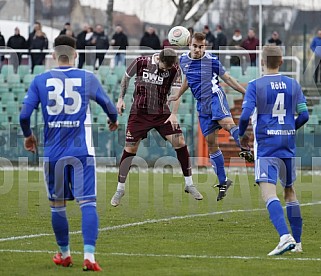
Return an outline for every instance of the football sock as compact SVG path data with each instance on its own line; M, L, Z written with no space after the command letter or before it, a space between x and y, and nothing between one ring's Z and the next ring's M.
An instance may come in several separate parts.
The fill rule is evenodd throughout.
M286 204L286 208L288 220L289 221L292 232L293 238L295 239L296 243L300 243L301 242L302 226L302 220L299 202L297 201L293 201L295 202L287 202Z
M95 251L95 246L90 245L86 245L85 243L84 248L84 260L88 259L90 262L95 263L95 259L94 255Z
M59 246L60 250L60 251L62 254L62 258L64 259L70 256L70 247L68 246Z
M129 172L132 161L136 154L130 153L124 150L121 159L119 167L118 182L121 183L125 183L126 181L127 176Z
M94 262L94 255L96 242L98 235L98 217L96 209L96 202L92 201L88 202L87 202L80 204L80 206L82 214L82 231L84 243L84 247L85 259L89 259L92 262Z
M118 182L117 189L118 190L125 190L125 183L122 183Z
M224 158L222 153L221 150L219 150L211 154L209 154L210 158L210 161L215 172L217 174L218 178L220 184L225 184L226 179L226 175L224 165Z
M175 149L177 155L177 159L179 160L183 174L186 178L186 176L190 176L192 175L190 158L189 153L187 147L187 145L184 146L178 149Z
M59 207L51 207L51 211L52 225L53 229L56 239L56 241L59 247L62 254L67 253L65 252L69 250L69 231L68 222L66 214L66 206L63 206Z
M266 203L266 206L270 215L270 219L275 228L279 234L280 237L289 233L286 223L284 213L280 202L278 198L276 197L272 197L274 198L270 198Z
M190 186L193 185L193 181L192 176L188 176L184 177L185 179L185 184L186 186Z
M239 127L237 126L235 126L231 128L229 132L230 132L231 135L234 139L238 147L239 146L241 149L239 138Z

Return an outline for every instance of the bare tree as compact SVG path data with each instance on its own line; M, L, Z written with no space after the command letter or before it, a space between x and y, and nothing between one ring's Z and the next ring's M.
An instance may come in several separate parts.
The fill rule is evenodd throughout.
M203 2L199 0L172 0L172 2L175 6L177 10L176 14L172 23L172 26L181 25L182 25L183 21L185 26L186 25L192 26L197 22L199 21L202 16L206 13L209 7L215 0L204 0ZM192 8L197 5L198 5L198 7L195 12L190 18L186 20L187 13L188 14L192 9Z
M113 32L113 14L114 0L108 0L107 5L106 15L107 17L106 21L107 29L107 33L108 37L111 37Z

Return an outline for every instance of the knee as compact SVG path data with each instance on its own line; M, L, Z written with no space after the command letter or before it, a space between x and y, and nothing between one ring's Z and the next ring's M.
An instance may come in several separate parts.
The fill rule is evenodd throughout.
M292 202L297 200L296 195L296 193L293 186L289 187L286 187L284 190L284 200L287 202Z

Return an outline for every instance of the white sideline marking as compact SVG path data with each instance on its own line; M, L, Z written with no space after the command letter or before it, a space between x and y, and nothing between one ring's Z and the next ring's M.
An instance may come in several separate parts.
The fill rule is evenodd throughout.
M206 259L230 259L253 260L278 260L301 261L321 261L321 258L304 258L296 257L292 258L280 257L271 257L249 256L228 256L206 255L185 255L177 254L179 255L171 254L157 254L149 253L145 254L141 253L119 253L115 252L109 253L102 253L96 252L95 255L108 256L115 256L138 257L147 257L166 258L168 257L173 258ZM4 249L0 249L0 252L5 253L3 252L16 253L39 253L56 254L58 251L35 250L18 250ZM70 252L75 255L82 255L84 252L75 251Z
M142 225L169 221L176 220L186 219L198 217L202 217L223 214L234 213L251 212L262 211L266 210L262 208L260 209L240 209L223 211L206 213L180 216L175 216L166 218L156 219L148 219L144 221L124 224L114 226L110 226L98 229L101 232L112 230L120 229ZM25 239L36 238L44 236L52 236L55 234L51 233L42 233L38 234L26 235L20 236L16 236L4 238L0 238L0 242L10 241L15 240L20 240ZM321 204L321 200L316 202L301 204L300 205L301 207ZM81 231L74 231L69 233L70 235L81 234Z

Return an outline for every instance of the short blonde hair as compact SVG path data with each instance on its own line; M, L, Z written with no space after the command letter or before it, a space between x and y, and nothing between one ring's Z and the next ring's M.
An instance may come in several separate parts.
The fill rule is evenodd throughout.
M264 46L263 49L262 56L264 63L267 67L268 68L272 69L276 69L280 66L282 59L283 54L282 50L280 46L268 45L269 46Z

